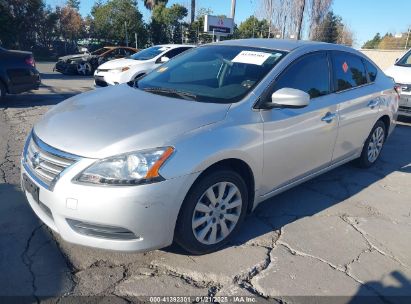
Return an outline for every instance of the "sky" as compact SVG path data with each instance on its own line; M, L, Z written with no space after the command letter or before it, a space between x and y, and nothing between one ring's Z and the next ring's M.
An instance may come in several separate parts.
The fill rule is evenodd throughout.
M388 32L394 33L405 32L411 25L411 0L334 0L332 8L335 13L343 18L343 22L349 26L354 33L355 39L355 47L359 47L366 41L373 38L378 31L382 36ZM197 0L197 8L211 8L216 15L230 15L231 0ZM237 0L235 22L239 24L256 11L259 0ZM95 0L81 0L80 9L80 13L84 16L88 15ZM145 20L149 19L150 13L143 5L143 0L138 0L139 9L143 14ZM169 0L168 5L175 3L179 3L189 8L191 0ZM46 0L46 3L52 6L65 4L65 0Z

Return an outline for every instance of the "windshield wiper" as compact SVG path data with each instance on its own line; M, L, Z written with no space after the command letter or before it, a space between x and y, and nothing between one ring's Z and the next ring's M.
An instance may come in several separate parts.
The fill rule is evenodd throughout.
M154 87L148 87L150 88L145 88L142 90L152 93L167 96L175 96L188 100L197 100L197 95L187 92L176 90L164 88Z

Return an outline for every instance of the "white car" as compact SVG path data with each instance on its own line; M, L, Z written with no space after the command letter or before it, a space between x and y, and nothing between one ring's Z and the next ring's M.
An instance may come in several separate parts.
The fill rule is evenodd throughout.
M94 73L95 83L95 87L102 87L124 83L126 83L144 75L175 56L195 46L190 45L168 44L166 45L161 45L153 46L136 53L129 57L110 61L99 66Z
M385 71L386 75L392 77L398 85L400 90L400 98L398 114L401 115L411 117L411 50L406 53L406 54L396 61L396 63Z

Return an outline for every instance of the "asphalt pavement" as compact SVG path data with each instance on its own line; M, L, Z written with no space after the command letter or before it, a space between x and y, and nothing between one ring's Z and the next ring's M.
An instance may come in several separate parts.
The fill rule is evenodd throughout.
M0 296L26 296L32 302L43 300L57 302L73 296L110 296L110 302L130 302L145 296L192 296L189 301L195 301L195 296L253 296L259 299L290 303L319 302L320 298L327 302L352 303L357 299L361 302L368 299L373 303L405 303L411 299L397 296L411 296L411 125L409 120L399 124L384 148L380 162L370 169L359 169L350 164L345 165L262 203L246 221L236 240L218 252L201 256L189 256L176 246L145 253L123 253L101 250L69 244L61 239L40 222L27 203L19 185L19 163L24 140L35 122L54 105L73 95L92 89L92 77L66 76L52 71L52 63L39 63L43 85L39 90L18 95L8 95L0 106ZM357 298L357 296L372 296L372 298Z

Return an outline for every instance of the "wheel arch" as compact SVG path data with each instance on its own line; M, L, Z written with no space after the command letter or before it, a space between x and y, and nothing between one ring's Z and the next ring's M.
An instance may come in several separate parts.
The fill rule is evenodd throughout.
M191 186L189 192L193 186L205 176L213 172L223 169L228 169L233 171L239 174L243 179L246 184L248 192L247 213L249 213L252 211L253 207L255 192L255 179L254 174L251 168L244 160L237 158L227 158L218 161L210 165L204 170L202 172L197 178Z
M385 127L385 137L387 138L388 136L391 122L390 117L386 114L382 116L378 119L378 121L382 121L384 123Z

